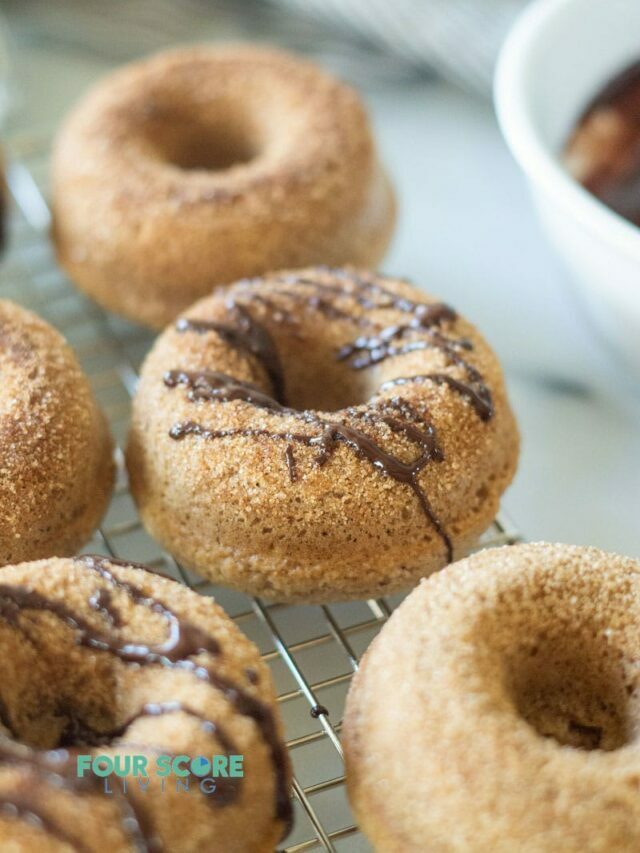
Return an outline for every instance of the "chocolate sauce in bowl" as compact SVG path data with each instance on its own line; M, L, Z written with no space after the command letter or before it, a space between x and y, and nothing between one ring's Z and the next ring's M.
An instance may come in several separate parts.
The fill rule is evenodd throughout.
M569 169L582 185L609 207L631 222L640 226L640 59L614 77L591 102L580 118L566 146L565 157Z

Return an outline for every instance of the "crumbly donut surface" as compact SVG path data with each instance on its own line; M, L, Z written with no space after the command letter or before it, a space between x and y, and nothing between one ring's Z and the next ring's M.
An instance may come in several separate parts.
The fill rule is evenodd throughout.
M423 582L398 609L367 652L349 694L343 732L350 798L361 826L379 853L466 852L583 853L587 851L632 852L640 849L640 747L638 740L640 713L640 634L640 562L594 549L542 543L487 550L465 559Z
M198 303L160 336L144 364L135 400L127 457L132 490L147 529L190 569L224 584L279 600L338 600L384 594L405 588L465 552L494 518L501 494L514 473L519 439L496 358L477 330L445 306L405 282L354 270L316 268L243 281ZM269 341L279 363L281 389L274 374L274 354L264 342ZM249 385L268 399L245 400ZM488 418L480 396L486 392L492 404ZM269 406L268 397L279 397L284 405ZM231 376L238 387L222 387ZM408 471L421 457L428 463Z
M88 539L104 513L113 485L112 444L105 418L96 403L88 383L72 351L60 334L34 314L8 301L0 300L0 565L47 556L72 554Z
M395 217L393 194L378 159L364 106L355 92L310 62L274 49L241 45L180 48L125 67L106 77L75 107L57 138L52 165L54 233L59 259L77 285L106 307L133 320L160 328L217 284L274 269L318 263L374 265L382 258L391 235Z
M0 652L4 661L0 729L0 849L30 852L80 850L92 853L166 850L179 853L271 853L283 833L289 790L289 769L269 670L257 651L215 602L151 572L105 560L55 559L7 567L0 572ZM157 754L206 756L229 753L244 756L244 777L235 780L223 801L219 791L205 796L196 784L177 792L174 777L168 778L163 792L152 770L146 792L130 776L127 796L120 795L122 782L111 776L109 796L98 777L77 778L75 753L103 756L146 755L151 763ZM101 638L110 649L92 647L86 637ZM154 654L163 660L146 660L145 651ZM256 707L263 725L250 715ZM226 689L213 683L220 678Z

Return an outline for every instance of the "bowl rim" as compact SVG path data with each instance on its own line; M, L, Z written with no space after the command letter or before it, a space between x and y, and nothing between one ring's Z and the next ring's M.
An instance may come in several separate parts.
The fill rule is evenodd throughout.
M499 125L510 151L533 186L540 187L561 208L589 231L597 231L598 235L628 254L640 257L640 228L611 209L588 191L563 168L556 155L543 140L533 119L524 84L534 48L545 34L546 29L552 26L557 16L573 5L579 6L585 0L536 0L522 12L508 34L499 54L494 77L494 104Z

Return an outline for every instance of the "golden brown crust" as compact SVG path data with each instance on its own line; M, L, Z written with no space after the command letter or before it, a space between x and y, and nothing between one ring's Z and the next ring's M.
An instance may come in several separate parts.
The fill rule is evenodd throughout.
M122 820L134 811L148 841L160 837L163 849L181 853L216 851L227 853L270 853L283 832L283 822L276 818L276 774L269 744L260 725L245 712L236 710L233 693L228 694L199 674L208 668L258 705L273 722L275 737L284 757L282 790L288 798L289 772L270 672L257 650L214 601L147 571L102 559L52 559L9 567L0 571L0 653L5 662L0 731L8 728L9 741L0 738L0 848L24 851L68 850L61 837L79 838L86 853L108 850L123 853L136 849L132 842L133 824ZM175 790L175 776L168 779L163 792L152 768L147 792L141 792L136 780L129 777L129 798L121 801L117 779L110 777L111 796L105 795L102 783L83 788L77 779L75 759L62 756L57 771L66 784L53 779L45 750L63 746L91 755L144 754L152 767L155 754L205 756L235 754L244 756L244 777L232 786L236 796L216 805L220 792L205 795L192 783L188 792ZM202 642L199 637L189 645L197 630L215 651L197 652L184 659L202 669L147 663L128 662L114 653L87 647L86 634L107 638L107 643L122 649L164 648L167 659L173 662L171 637L175 638L178 623L181 639L173 644L186 655ZM42 820L44 830L23 819L6 817L16 803ZM31 597L16 610L12 606L17 593ZM75 629L64 623L64 613L70 613L81 627ZM149 600L171 609L171 619L150 605ZM143 712L151 706L164 705L166 712L160 715ZM53 613L37 605L42 600L62 610ZM44 772L33 765L44 760ZM147 602L135 601L138 592Z
M462 561L422 583L397 610L367 652L349 694L343 731L349 793L358 821L379 853L452 853L456 851L542 853L596 851L635 851L640 845L638 713L639 675L640 563L595 549L549 544L534 544L487 550Z
M59 259L77 285L111 310L148 325L161 327L214 286L273 269L323 262L375 265L386 251L395 218L393 195L378 160L364 107L355 92L308 62L280 51L253 46L201 47L176 49L118 70L94 88L73 111L58 136L53 159L53 197L54 233Z
M89 538L104 513L113 487L114 471L111 439L106 421L95 401L88 382L73 353L60 334L32 313L7 301L0 301L0 373L2 380L0 391L0 564L47 556L72 554Z
M447 562L447 535L457 556L464 554L495 516L502 492L514 474L519 440L496 358L478 332L459 316L427 328L404 329L392 341L401 351L363 369L354 368L352 358L337 358L341 348L356 338L419 320L419 310L437 311L433 299L407 283L362 272L321 268L272 275L254 282L241 282L194 305L184 318L233 326L239 305L273 341L283 369L285 399L295 411L276 411L238 399L228 402L193 398L184 382L169 388L163 378L167 371L217 371L256 385L265 393L278 396L262 361L237 345L227 333L170 327L161 335L144 365L134 407L127 459L133 492L147 529L191 569L227 585L280 600L337 600L384 594L406 588ZM383 473L384 462L369 458L344 435L323 447L323 435L335 433L337 422L357 431L405 464L421 456L422 446L405 432L414 425L445 458L434 458L416 473L416 482L444 531L428 519L411 484ZM468 371L479 371L492 399L493 415L485 420L464 395L440 380L441 374L473 385ZM211 430L249 430L254 434L209 438L193 434L171 438L172 427L191 422ZM382 387L386 381L435 373L437 378ZM394 299L395 307L378 307Z

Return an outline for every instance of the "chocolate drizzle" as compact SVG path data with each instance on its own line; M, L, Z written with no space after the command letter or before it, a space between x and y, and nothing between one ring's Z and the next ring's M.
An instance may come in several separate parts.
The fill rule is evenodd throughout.
M143 706L141 710L131 716L120 726L105 734L110 742L117 738L122 738L133 724L142 718L156 718L167 715L182 713L198 721L202 730L207 734L215 738L221 745L226 756L238 754L238 749L219 723L209 719L200 712L189 707L176 700L167 702L149 703ZM212 808L218 808L229 805L236 801L240 793L242 778L231 778L219 777L216 781L215 796L207 796L206 801ZM127 740L119 742L118 746L122 747L127 745Z
M112 604L112 594L110 590L101 588L94 593L89 600L90 607L101 614L104 618L108 620L112 627L117 628L122 627L122 621L119 611Z
M423 303L396 294L376 278L349 270L318 268L318 278L286 274L271 284L266 294L259 290L259 280L248 280L236 286L230 309L235 318L233 327L198 319L178 320L178 331L216 331L233 345L244 349L260 360L272 380L273 397L254 385L216 371L169 370L163 378L167 387L186 386L188 399L193 402L245 403L314 428L314 432L262 428L210 428L192 419L172 425L169 435L177 441L192 435L210 440L237 437L266 438L285 443L284 459L291 484L300 479L300 468L293 449L297 444L316 449L313 464L324 465L340 444L346 445L378 471L412 489L423 512L444 543L448 561L454 556L450 539L433 510L418 478L427 464L444 460L433 425L425 412L418 412L403 398L379 396L392 387L427 382L445 386L469 403L481 421L489 421L494 413L492 396L481 374L464 355L474 347L468 339L447 335L443 329L457 322L457 313L445 303ZM365 330L338 350L335 357L356 371L370 368L390 358L421 350L436 349L444 355L445 366L437 372L400 378L383 383L377 396L365 406L345 408L334 421L310 410L298 411L285 405L281 367L273 341L262 325L249 312L244 302L259 304L273 322L297 322L290 305L320 312L329 319ZM379 440L362 431L359 426L385 427L418 447L418 456L408 463L380 445ZM381 322L379 313L390 310L403 314L408 319L389 325ZM464 373L463 377L447 372L448 366ZM278 382L273 380L274 363L277 367ZM322 278L331 274L331 282Z
M338 349L336 359L348 363L354 370L361 370L378 364L387 359L422 350L436 349L442 353L450 364L463 370L467 377L466 381L453 377L454 381L443 378L449 374L431 374L434 381L448 384L450 388L470 401L478 413L474 399L479 398L486 402L482 410L493 414L491 394L481 374L462 354L473 349L472 343L464 338L452 338L442 333L442 327L456 322L458 315L454 309L443 303L423 303L395 294L380 281L349 269L333 269L319 266L318 274L331 274L339 283L335 284L306 276L285 275L270 287L271 299L256 291L256 281L249 280L238 285L236 302L241 296L250 301L258 301L269 308L271 319L295 320L292 313L275 301L274 295L308 309L317 310L331 319L342 320L369 330ZM397 311L409 316L406 322L387 325L376 320L370 313L387 310Z
M233 347L248 353L258 361L269 377L275 398L284 402L284 391L283 374L278 352L268 331L262 324L256 321L246 307L231 299L227 303L231 323L223 323L185 318L177 320L175 327L178 332L195 332L199 334L214 332Z
M188 390L187 396L191 401L203 400L227 402L238 400L252 404L258 407L281 412L288 412L293 411L282 405L275 399L265 394L253 384L237 380L223 373L212 371L194 371L172 370L165 373L164 382L167 387L173 388L179 385L185 385Z
M395 294L377 280L351 270L319 267L317 272L334 276L341 283L335 284L305 276L288 275L276 282L270 290L274 296L319 312L331 319L344 321L371 330L339 348L335 358L358 370L373 366L389 358L421 350L439 349L451 364L463 369L468 377L468 384L457 378L454 384L445 380L454 390L473 392L462 394L470 400L475 395L491 400L491 395L479 372L462 356L462 352L473 350L471 342L463 338L450 338L442 333L441 326L455 323L458 316L454 309L444 303L423 303ZM254 318L240 299L261 304L275 322L292 322L296 319L286 306L256 290L256 280L246 280L236 287L237 295L227 302L233 323L228 324L196 319L179 319L176 325L177 331L217 332L231 345L249 352L260 361L271 380L275 399L284 404L284 386L282 368L275 344L265 326ZM407 322L388 325L381 324L370 316L371 311L395 310L409 316ZM354 303L358 311L339 305L339 301Z
M470 403L481 420L487 421L493 416L494 410L491 396L484 384L480 381L474 385L462 382L447 374L439 374L435 373L405 377L400 377L383 383L380 389L382 391L412 383L430 382L447 385Z
M397 481L410 487L418 499L421 509L444 542L448 560L453 556L452 543L432 508L418 480L419 474L430 461L440 462L444 460L433 425L429 423L405 401L398 398L380 399L377 404L363 411L356 408L345 409L344 414L355 422L362 421L373 425L384 424L394 433L404 436L408 441L418 446L420 454L409 464L386 450L371 437L352 425L323 418L315 412L290 409L261 393L252 386L218 373L207 371L200 372L171 371L164 376L167 387L175 387L179 384L187 385L189 399L225 402L240 400L317 428L313 434L288 430L274 431L262 428L249 428L209 429L194 421L187 421L173 425L169 434L174 440L181 440L190 435L196 435L209 440L232 437L262 437L286 442L285 458L291 478L292 445L297 444L316 449L315 464L321 466L325 464L341 444L348 446L360 457L367 460L375 469Z
M77 795L99 794L102 790L98 778L92 775L81 777L77 775L74 761L75 753L66 749L37 751L3 737L0 741L0 765L21 766L29 775L29 788L23 792L19 789L12 793L11 797L4 797L0 800L4 813L24 820L56 838L69 844L77 850L84 850L87 848L48 815L46 805L48 799L41 786L45 785ZM161 853L163 845L150 826L146 817L131 799L116 789L114 798L120 812L122 828L136 851L140 853Z
M23 797L13 794L10 799L0 795L0 816L10 818L19 819L27 825L44 832L48 835L82 853L89 850L76 836L69 833L58 823L40 810L36 811L33 809L30 795Z
M107 558L88 556L79 559L111 584L127 593L135 604L140 604L163 616L169 622L170 636L167 642L159 647L133 646L138 649L149 649L139 662L144 664L159 663L168 667L192 672L197 678L210 684L221 692L239 714L249 717L255 722L264 741L268 745L274 767L276 787L276 818L285 824L285 836L290 829L292 816L287 780L287 762L286 753L282 745L272 711L267 704L249 694L245 690L217 672L214 666L200 664L190 659L203 651L215 657L221 653L217 640L173 612L163 603L146 595L134 585L116 578L108 568L111 561ZM111 646L110 651L119 654Z
M208 653L216 657L221 652L217 640L192 623L185 620L159 600L149 596L133 584L117 578L108 567L110 559L102 557L88 555L78 559L88 568L95 572L114 588L126 593L134 605L141 605L162 617L168 623L169 635L165 642L157 645L151 645L128 643L121 645L110 638L87 637L87 644L110 651L125 661L144 664L155 663L179 665L192 656L202 653ZM112 611L111 616L112 623L114 618ZM79 641L83 641L82 633Z
M101 632L61 602L24 588L0 584L0 617L21 631L20 616L23 610L49 612L74 631L76 642L91 649L111 653L127 664L156 665L189 672L221 692L238 713L253 720L269 749L274 768L276 793L275 817L285 824L285 836L290 829L292 816L287 783L287 761L271 708L217 672L214 664L192 660L196 656L204 654L214 658L222 654L218 641L197 626L180 616L163 602L150 596L135 585L116 576L110 567L119 563L100 556L84 556L76 559L110 585L91 594L89 605L104 618L111 630ZM142 606L161 617L167 624L168 638L157 644L122 641L111 632L124 623L112 599L112 590L126 594L134 605ZM124 735L133 722L143 717L182 712L200 720L203 729L216 737L228 755L235 751L232 742L218 724L205 718L198 712L175 702L148 703L123 724L107 732L97 732L83 722L73 733L93 743L107 743ZM161 849L160 842L129 800L118 797L124 827L135 842L137 849L151 852ZM46 782L51 780L46 756L54 753L39 753L8 741L11 747L0 745L0 763L20 760ZM218 780L216 805L226 805L236 798L239 787ZM31 796L27 809L47 825L38 800ZM71 778L69 783L74 791L85 790L86 780ZM65 781L69 776L64 762L58 763ZM18 811L24 805L16 799L12 806ZM69 756L66 750L57 750L61 754Z
M16 784L16 789L9 798L5 793L0 799L0 810L4 816L15 817L80 851L87 849L77 837L68 833L43 807L46 803L46 798L41 793L39 783L78 794L95 793L99 787L96 777L77 777L71 761L70 753L65 749L37 752L6 738L0 738L0 765L20 767L29 775L29 785ZM152 850L141 839L141 835L134 819L126 826L127 834L137 850L144 851ZM127 809L127 819L132 816Z
M289 474L290 482L295 482L298 478L297 471L297 467L292 445L288 444L285 450L285 458Z
M437 303L436 304L419 306L422 310L415 309L413 318L409 323L386 326L374 334L358 336L355 340L339 349L336 358L340 361L348 360L353 369L362 369L379 363L387 358L422 349L469 347L468 342L463 340L452 340L444 337L433 329L444 321L453 322L456 318L455 312L445 304ZM404 343L400 343L404 337L414 332L423 332L422 338Z

